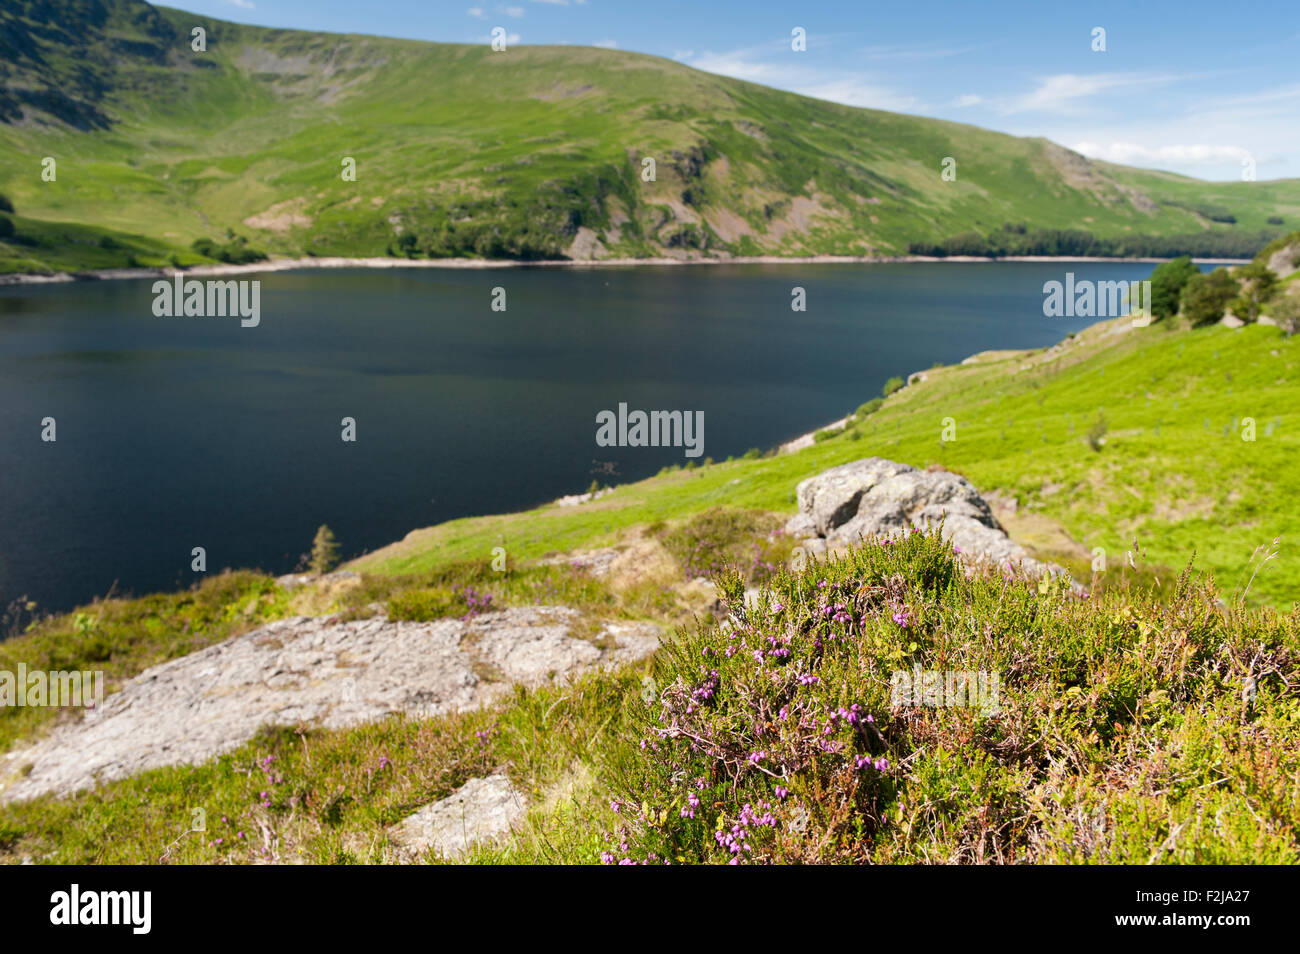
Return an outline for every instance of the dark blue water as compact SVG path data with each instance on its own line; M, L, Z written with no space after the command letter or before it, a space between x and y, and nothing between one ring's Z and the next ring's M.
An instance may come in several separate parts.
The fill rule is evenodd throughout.
M245 566L291 571L322 522L334 529L348 557L387 544L415 528L461 516L517 510L601 483L636 480L684 458L681 448L598 448L594 416L604 408L702 410L705 416L704 455L719 459L770 446L843 415L879 392L884 380L984 350L1048 346L1093 320L1044 318L1042 284L1073 270L1077 279L1128 280L1148 277L1151 265L1000 263L978 264L717 266L684 268L320 271L242 276L262 281L260 326L243 329L236 318L154 318L150 280L0 288L0 607L25 594L46 610L65 609L110 590L138 594L192 583L191 548L205 546L209 570ZM791 312L792 287L806 288L807 312ZM339 439L344 416L357 419L357 442ZM506 288L507 311L490 310L492 287ZM57 442L40 440L44 417L56 418Z

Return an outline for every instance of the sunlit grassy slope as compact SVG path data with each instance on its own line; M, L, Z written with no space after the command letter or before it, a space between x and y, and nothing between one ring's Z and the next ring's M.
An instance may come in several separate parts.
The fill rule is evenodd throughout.
M798 453L661 474L578 508L547 507L526 513L465 519L412 533L404 540L358 561L358 566L386 572L416 572L461 559L488 559L492 547L502 545L520 558L606 541L635 524L679 517L719 505L793 512L796 482L842 462L877 455L922 467L938 464L967 476L981 491L1017 499L1019 514L1008 522L1014 536L1087 575L1097 547L1104 549L1110 568L1123 561L1137 538L1149 564L1180 569L1190 561L1213 571L1225 591L1238 586L1256 548L1282 537L1281 550L1250 589L1253 597L1288 607L1300 597L1300 518L1286 502L1300 494L1297 365L1300 346L1273 327L1184 329L1163 323L1135 330L1126 318L1096 325L1050 350L985 354L972 362L930 371L838 436ZM1095 452L1086 438L1101 416L1105 423L1104 443ZM946 418L955 422L955 440L941 441Z
M424 255L553 256L695 254L905 253L909 243L1021 222L1033 227L1087 229L1100 236L1184 234L1227 227L1207 217L1227 209L1243 231L1265 228L1267 217L1300 218L1300 183L1210 183L1094 162L1041 139L1018 138L956 123L837 105L693 70L676 62L633 53L581 47L517 47L498 54L486 47L247 27L131 0L17 0L0 9L0 183L23 217L126 232L109 257L94 243L0 242L0 269L12 271L128 263L160 264L199 237L221 238L233 228L267 252L376 255L413 253ZM206 29L207 51L190 49L194 27ZM956 182L940 178L944 157L957 160ZM55 182L40 178L45 156L58 162ZM642 158L655 158L655 182L642 180ZM356 182L343 181L342 162L356 160Z

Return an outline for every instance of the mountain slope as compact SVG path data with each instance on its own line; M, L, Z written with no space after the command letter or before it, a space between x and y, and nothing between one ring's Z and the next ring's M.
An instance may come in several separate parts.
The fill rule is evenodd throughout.
M675 62L638 54L580 47L520 47L496 54L486 47L245 27L133 0L15 0L0 11L0 189L10 195L22 219L78 223L119 232L103 246L147 265L159 256L159 243L191 262L190 242L236 231L270 253L578 257L723 254L900 254L911 244L1022 222L1030 228L1083 229L1107 237L1226 233L1225 218L1253 236L1273 216L1300 218L1300 182L1213 183L1094 162L1043 139L1022 139L950 122L841 106L689 69ZM30 240L0 244L0 270L20 259L66 268L78 251ZM41 180L41 159L57 159L57 181ZM194 27L206 29L207 51L190 49ZM943 181L941 167L946 157L956 159L956 181ZM348 156L356 162L356 182L340 176ZM645 158L655 159L655 182L642 179Z

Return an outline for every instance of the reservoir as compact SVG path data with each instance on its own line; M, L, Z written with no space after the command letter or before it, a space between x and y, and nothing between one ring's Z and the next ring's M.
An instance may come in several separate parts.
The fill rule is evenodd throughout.
M1043 284L1053 280L1134 281L1149 277L1152 264L1009 262L1005 263L815 264L476 269L309 270L233 276L260 282L260 322L247 328L236 318L156 317L151 279L0 287L0 607L25 594L45 611L64 610L110 591L137 595L191 584L191 549L205 547L209 573L230 566L292 571L322 522L333 529L347 558L392 542L416 528L463 516L521 510L600 483L625 483L687 461L681 446L603 446L597 442L597 414L626 407L704 415L701 462L770 447L842 416L877 394L886 380L986 350L1048 346L1098 319L1044 317ZM56 441L41 440L46 418L54 418ZM343 418L352 418L355 441L343 441ZM791 310L800 287L806 311Z

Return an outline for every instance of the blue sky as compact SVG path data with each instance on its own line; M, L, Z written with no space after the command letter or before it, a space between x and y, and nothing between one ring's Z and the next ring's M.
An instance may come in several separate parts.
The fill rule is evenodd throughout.
M1035 2L766 2L762 0L508 0L502 4L482 0L172 0L169 4L237 22L315 30L368 33L448 42L486 42L492 27L502 26L516 43L600 45L664 56L702 69L834 101L956 120L1019 135L1041 135L1095 157L1214 179L1242 179L1243 161L1252 160L1259 180L1300 175L1300 6L1294 2L1209 3L1130 0L1121 3ZM806 30L807 51L791 51L792 28ZM1105 30L1105 52L1092 50L1097 26Z

